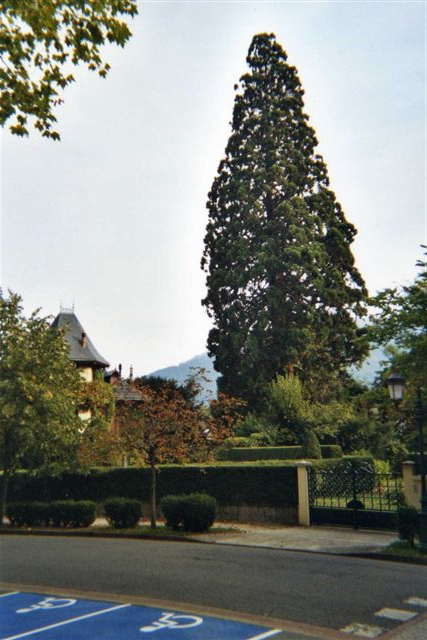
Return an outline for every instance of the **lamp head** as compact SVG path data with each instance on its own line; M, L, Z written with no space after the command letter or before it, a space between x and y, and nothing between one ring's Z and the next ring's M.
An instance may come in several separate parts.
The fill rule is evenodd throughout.
M387 380L388 389L389 391L390 399L394 401L396 405L402 401L405 382L405 380L400 374L396 373L392 373Z

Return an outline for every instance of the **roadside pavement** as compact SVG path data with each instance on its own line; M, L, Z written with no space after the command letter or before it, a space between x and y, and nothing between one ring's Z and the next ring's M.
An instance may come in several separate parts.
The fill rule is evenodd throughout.
M186 539L194 540L207 543L270 548L277 549L307 551L322 553L338 554L357 554L382 552L385 548L398 539L396 532L380 531L342 527L320 526L316 525L308 527L293 525L266 525L216 521L214 530L206 533L190 534ZM96 526L107 526L107 521L103 518L96 518ZM148 521L144 518L140 524L147 525ZM157 523L163 523L160 518Z
M215 526L224 527L231 526L234 531L219 533L192 534L191 538L209 543L254 546L270 548L318 552L336 554L356 554L381 552L390 544L398 539L396 532L379 531L354 529L341 527L313 526L309 527L295 526L267 526L263 525L217 522Z

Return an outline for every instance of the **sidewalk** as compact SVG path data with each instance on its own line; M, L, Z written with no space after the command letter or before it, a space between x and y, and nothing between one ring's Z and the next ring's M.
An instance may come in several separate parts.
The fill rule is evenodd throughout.
M293 526L266 526L249 524L229 523L216 523L217 526L230 526L236 531L230 532L197 534L190 536L194 539L210 543L255 546L269 548L295 550L340 554L349 554L372 553L383 551L387 546L398 539L396 532L364 530L357 530L341 527L313 526L309 527Z

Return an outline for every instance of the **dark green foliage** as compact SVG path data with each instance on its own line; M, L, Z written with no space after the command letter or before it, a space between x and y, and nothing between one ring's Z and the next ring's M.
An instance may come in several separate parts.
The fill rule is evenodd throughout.
M311 459L322 459L322 453L321 446L317 437L314 431L310 430L307 434L305 441L301 447L300 452L300 457Z
M10 521L13 526L23 526L30 527L44 525L48 519L47 510L47 504L39 502L30 502L28 503L16 503L18 504L11 503L7 505L7 515Z
M417 262L420 272L411 285L392 289L386 289L377 294L370 302L376 311L370 316L371 324L368 331L368 338L373 346L384 346L392 344L393 347L388 354L389 359L394 368L404 375L407 384L415 388L419 386L423 387L427 378L427 262L425 258Z
M61 501L54 501L48 505L48 511L50 522L53 526L74 527L72 528L88 527L95 521L96 515L96 504L92 501L70 501L65 500Z
M185 531L200 532L207 531L215 521L217 505L215 498L203 493L195 493L187 495L177 495L165 496L161 502L161 507L166 520L166 525L176 530L181 528Z
M182 520L182 505L184 498L182 495L167 495L162 498L160 502L161 509L163 514L165 518L165 525L170 528L174 530L179 530Z
M96 514L96 506L94 502L88 501L70 501L56 501L48 503L36 502L10 503L7 508L7 514L10 521L13 526L25 526L29 527L40 526L68 527L77 528L90 526L95 520Z
M280 465L257 465L189 466L160 466L157 478L157 490L159 498L169 494L189 494L195 491L209 494L215 497L220 505L236 505L295 506L297 502L296 470L294 466L284 463ZM52 498L56 499L93 500L99 503L118 495L148 503L150 498L149 487L150 468L141 468L95 469L88 473L68 473L60 476L36 478L24 473L19 474L11 483L11 496L13 501L23 501Z
M356 319L364 314L365 286L350 249L356 230L347 220L334 194L330 189L326 165L316 151L317 139L304 111L303 92L296 69L287 63L287 56L272 34L259 34L253 38L247 58L249 69L237 87L232 123L233 130L208 197L209 215L202 266L207 273L207 297L202 301L214 323L208 339L209 354L214 357L216 370L220 372L219 389L247 399L250 409L259 407L267 384L278 375L293 371L308 385L310 394L319 398L331 397L332 383L338 384L341 373L351 364L360 360L366 349L360 340Z
M69 347L62 333L52 332L49 318L40 317L37 310L28 317L24 315L22 298L11 292L5 297L0 288L0 467L3 471L3 485L0 497L0 527L7 500L8 481L21 467L36 471L47 470L51 473L77 464L77 454L80 438L79 430L81 423L77 415L78 398L83 382L74 364L69 358ZM35 495L34 500L42 499L40 495Z
M363 469L370 473L375 473L375 465L373 457L369 455L345 455L340 460L332 459L325 459L314 462L316 468L326 469L339 471L353 466L356 470Z
M408 541L413 548L415 545L414 541L419 532L420 522L420 515L416 508L409 506L401 506L396 513L396 524L399 536L400 539Z
M104 503L104 509L105 515L110 525L117 529L130 528L135 528L137 525L142 515L142 504L137 500L120 497L121 498L111 498Z
M237 447L222 451L218 457L222 460L226 460L239 462L246 461L277 460L295 460L301 457L301 446L284 446L282 447ZM320 458L340 458L342 455L341 447L337 445L320 445L321 454ZM303 457L309 457L306 453Z
M183 529L186 531L202 532L206 531L211 527L215 520L216 515L217 505L215 498L206 494L199 494L195 493L188 496L186 499L183 517Z

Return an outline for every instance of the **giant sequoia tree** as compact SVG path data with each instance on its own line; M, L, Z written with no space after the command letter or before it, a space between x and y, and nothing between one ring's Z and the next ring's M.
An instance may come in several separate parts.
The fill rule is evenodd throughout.
M202 265L207 273L207 295L203 302L214 321L208 340L208 349L221 376L219 386L222 391L239 395L255 406L266 384L278 374L293 371L309 388L330 389L332 381L350 364L361 359L363 348L358 338L357 318L363 315L366 292L363 279L356 268L350 246L356 233L355 228L349 223L329 186L327 168L321 156L315 153L317 142L314 130L308 124L308 116L304 113L303 92L296 69L287 63L287 56L272 33L254 36L247 58L249 70L237 84L231 134L207 203L209 214Z

